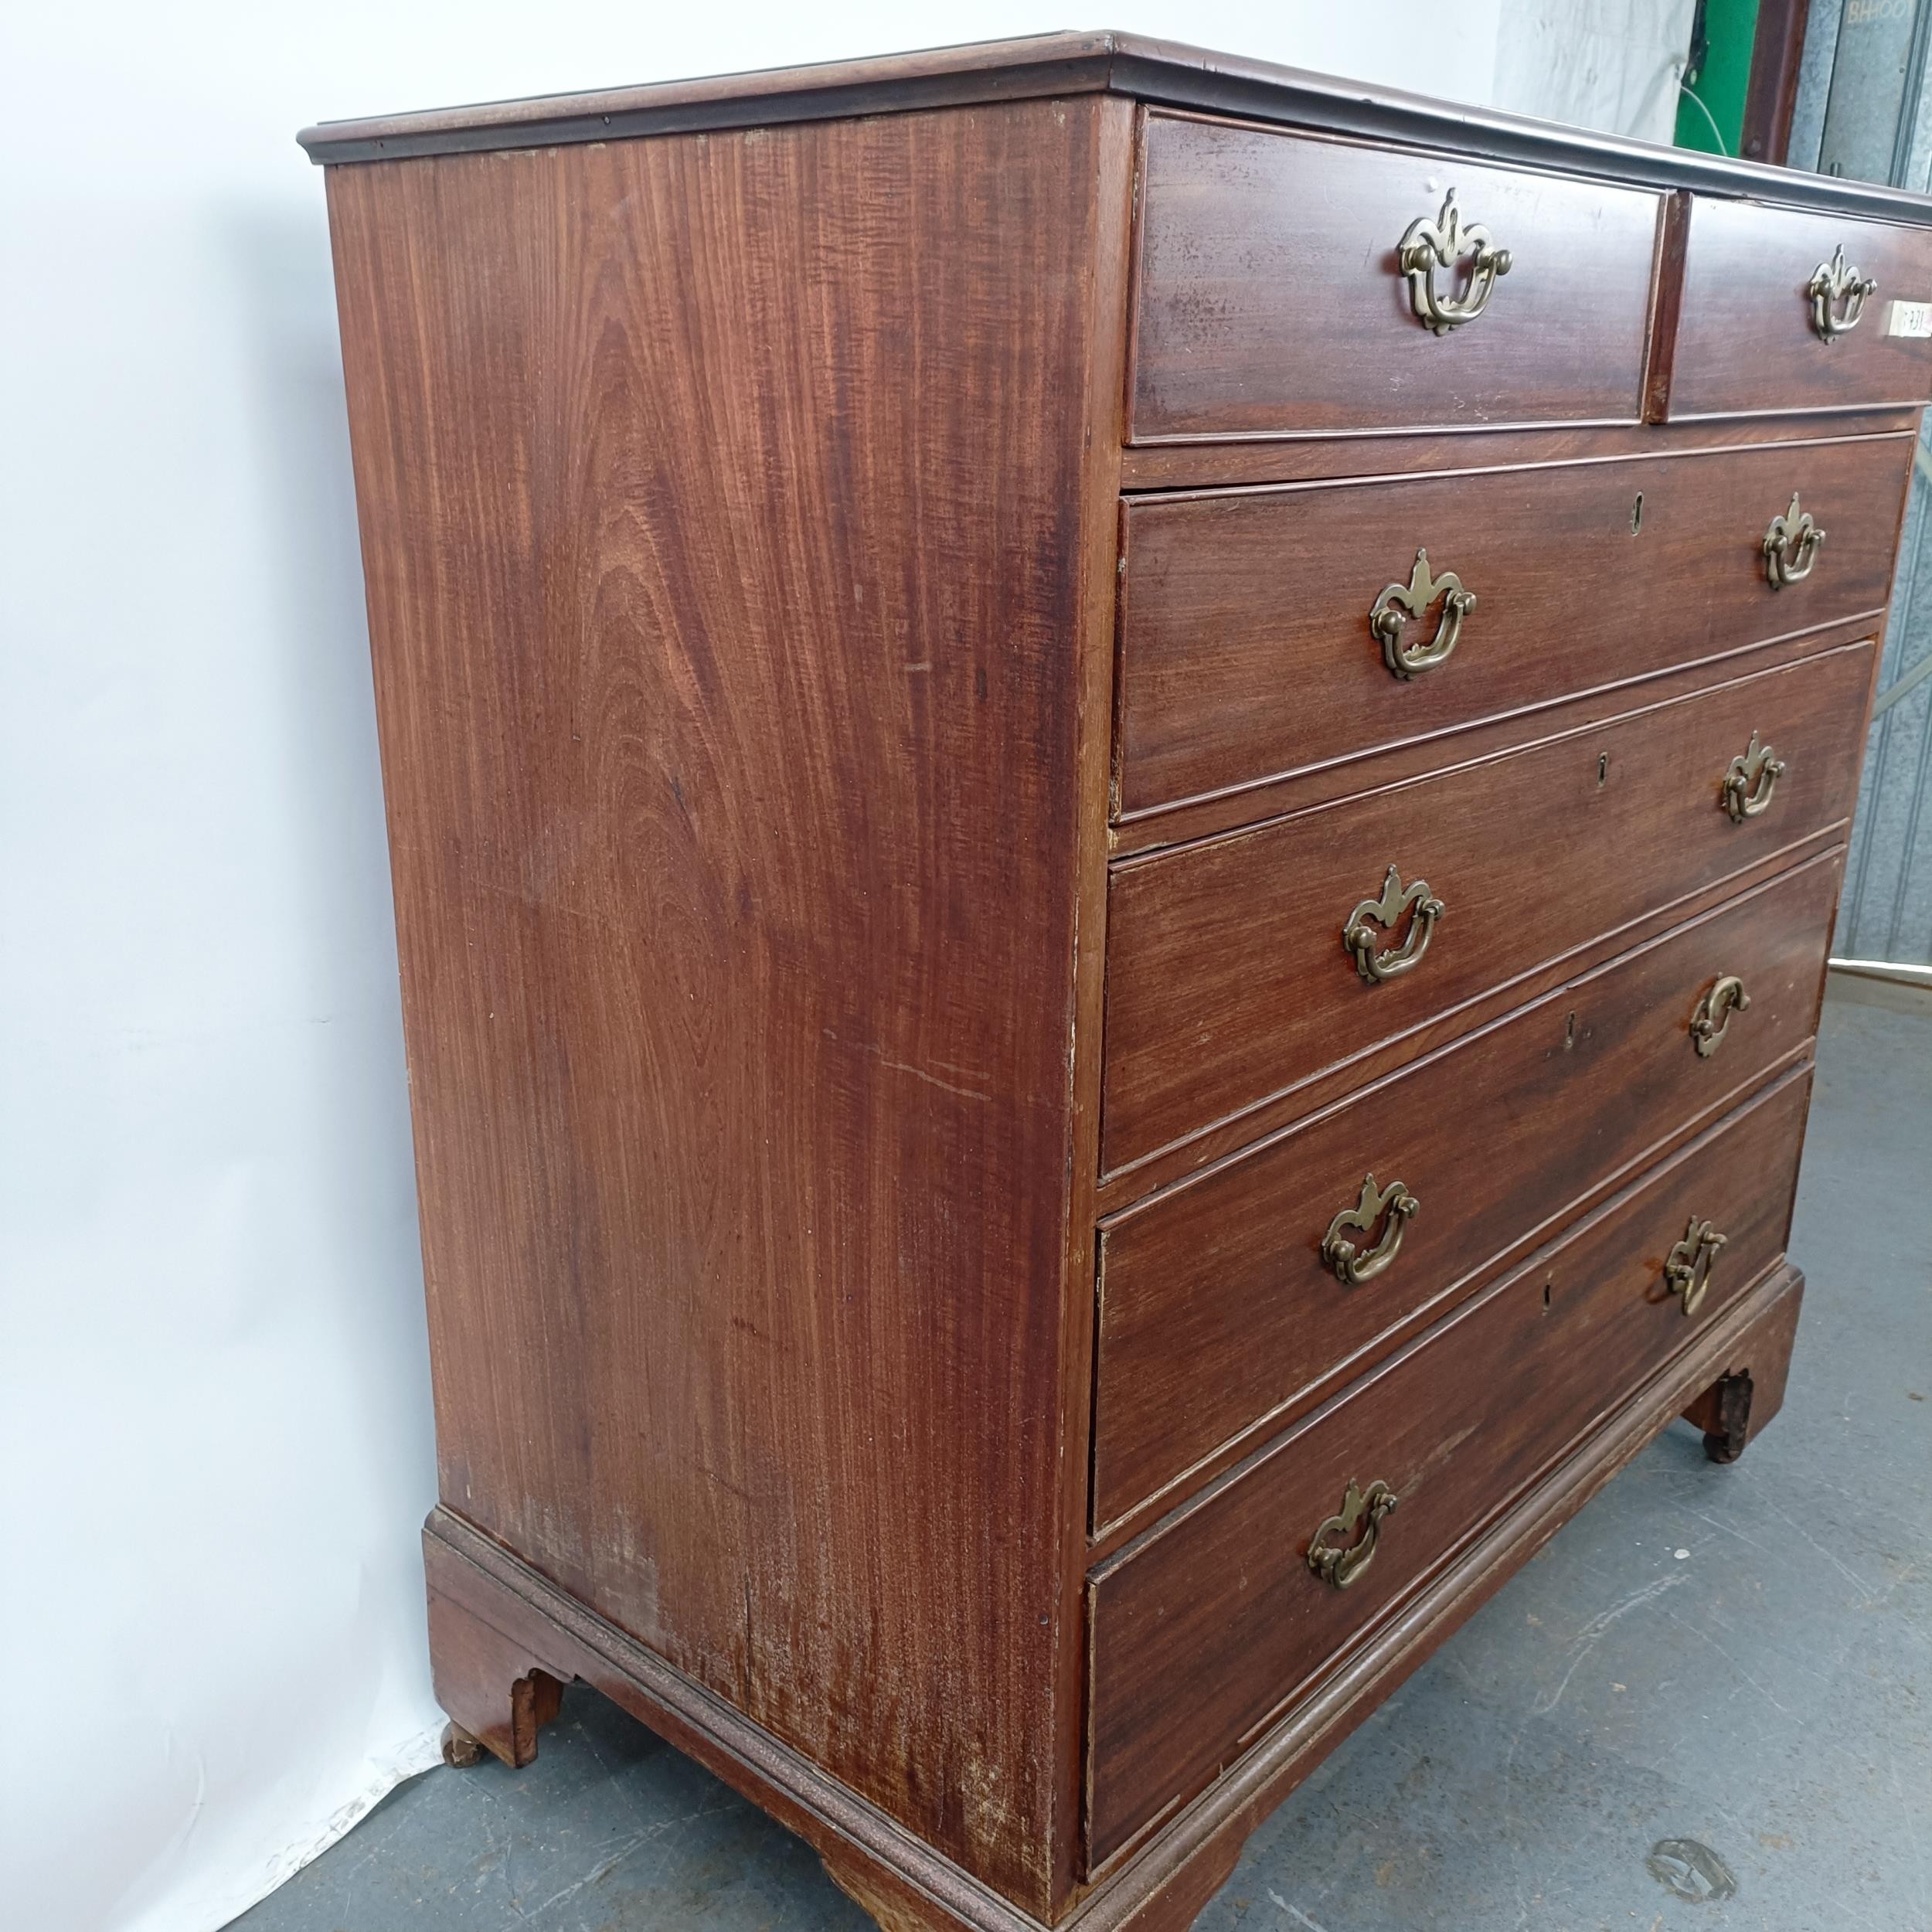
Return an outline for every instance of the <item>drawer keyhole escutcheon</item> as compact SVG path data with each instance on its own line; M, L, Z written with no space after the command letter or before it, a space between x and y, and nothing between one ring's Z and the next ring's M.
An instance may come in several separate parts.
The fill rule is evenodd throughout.
M1419 1211L1419 1201L1400 1180L1379 1189L1372 1172L1366 1178L1357 1202L1334 1216L1319 1247L1322 1261L1345 1285L1355 1285L1369 1281L1388 1267L1399 1252L1406 1223ZM1349 1233L1367 1236L1380 1223L1383 1232L1366 1251Z
M1370 630L1381 645L1386 665L1393 675L1405 681L1445 664L1455 650L1464 619L1478 600L1453 570L1432 577L1426 549L1418 549L1409 583L1392 582L1384 588L1370 607ZM1427 642L1405 646L1403 636L1410 621L1419 621L1439 597L1443 605L1434 634Z
M1509 272L1513 263L1510 250L1496 247L1482 223L1464 223L1451 187L1434 219L1425 216L1412 222L1397 246L1397 267L1407 278L1411 309L1417 319L1438 337L1478 318L1483 311L1498 279ZM1467 259L1467 277L1460 294L1455 293L1459 268ZM1447 276L1447 285L1439 288L1436 277L1440 270Z
M1747 1011L1750 1002L1740 979L1733 975L1721 976L1699 1001L1689 1029L1696 1055L1707 1059L1715 1054L1722 1043L1732 1013Z
M1359 903L1342 930L1342 940L1363 981L1376 984L1394 978L1412 969L1424 956L1435 924L1447 908L1422 879L1403 886L1396 865L1389 864L1381 896ZM1400 946L1380 951L1379 940L1392 934L1406 912L1410 913L1408 933Z
M1761 544L1767 580L1774 591L1808 577L1827 535L1808 512L1801 512L1798 492L1794 492L1786 512L1772 519Z
M1672 1247L1663 1272L1668 1291L1681 1298L1685 1317L1694 1316L1708 1291L1715 1260L1728 1239L1708 1219L1693 1216L1689 1221L1685 1236Z
M1336 1589L1345 1589L1368 1569L1374 1557L1383 1520L1396 1508L1400 1498L1385 1481L1372 1481L1366 1491L1352 1478L1348 1482L1341 1510L1319 1525L1311 1540L1307 1560L1314 1574ZM1330 1546L1330 1537L1356 1539L1342 1546Z
M1811 319L1815 332L1828 343L1857 326L1867 299L1876 291L1876 281L1846 264L1843 247L1840 243L1829 261L1819 264L1806 288L1811 301Z
M1762 814L1770 804L1777 781L1786 770L1786 764L1768 744L1761 744L1755 730L1746 751L1733 760L1721 782L1720 804L1735 824Z

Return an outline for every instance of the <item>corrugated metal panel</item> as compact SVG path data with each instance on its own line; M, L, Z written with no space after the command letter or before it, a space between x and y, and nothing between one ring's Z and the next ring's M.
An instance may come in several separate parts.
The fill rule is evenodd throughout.
M1800 73L1787 159L1791 167L1815 172L1818 171L1822 133L1844 0L1811 0L1801 59Z
M1833 951L1839 957L1932 965L1932 676L1912 677L1932 656L1932 442L1923 430L1880 669L1879 705L1869 740L1844 896Z
M1932 965L1932 675L1925 675L1932 660L1932 439L1922 432L1880 669L1879 706L1869 740L1834 951L1840 957ZM1844 0L1814 0L1807 32L1789 159L1793 165L1837 172L1864 172L1925 192L1932 182L1932 86L1859 85L1861 38L1909 46L1920 76L1927 72L1928 0L1915 8L1846 6ZM1932 297L1932 290L1895 292Z

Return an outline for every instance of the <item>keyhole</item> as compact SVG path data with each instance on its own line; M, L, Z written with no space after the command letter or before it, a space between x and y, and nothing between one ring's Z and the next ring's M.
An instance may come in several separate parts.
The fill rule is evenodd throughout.
M1546 1280L1543 1288L1543 1301L1546 1308L1549 1308L1552 1304L1552 1282Z
M1631 532L1634 536L1641 532L1644 503L1644 494L1640 492L1636 494L1631 516Z
M1576 1039L1576 1013L1573 1009L1566 1015L1564 1046L1565 1051L1573 1050Z
M1597 784L1599 788L1604 787L1607 783L1608 762L1608 753L1600 753L1597 763Z

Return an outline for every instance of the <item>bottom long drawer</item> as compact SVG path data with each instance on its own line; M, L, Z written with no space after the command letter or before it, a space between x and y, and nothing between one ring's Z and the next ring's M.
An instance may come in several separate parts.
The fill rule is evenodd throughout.
M1087 1831L1090 1870L1231 1763L1344 1652L1778 1258L1784 1248L1809 1087L1808 1066L1779 1080L1097 1570L1090 1578Z

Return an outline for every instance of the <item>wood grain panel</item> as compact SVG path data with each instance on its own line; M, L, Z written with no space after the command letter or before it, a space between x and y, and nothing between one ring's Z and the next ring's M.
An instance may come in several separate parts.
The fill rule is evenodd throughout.
M1693 196L1668 401L1669 417L1833 409L1883 403L1923 404L1932 393L1932 340L1903 338L1886 332L1893 299L1932 303L1932 232L1850 218ZM1829 342L1815 332L1807 284L1842 244L1848 263L1876 278L1878 285L1855 328Z
M1387 1617L1467 1539L1539 1476L1634 1387L1719 1315L1727 1301L1774 1266L1782 1251L1811 1076L1800 1069L1439 1325L1096 1574L1091 1586L1090 1858L1097 1866L1165 1808L1190 1796L1235 1760L1289 1702ZM1322 1583L1304 1561L1312 1532L1339 1504L1349 1481L1386 1481L1400 1498L1372 1566L1346 1591ZM1709 1217L1727 1236L1699 1314L1689 1319L1662 1279L1664 1259L1692 1216Z
M1896 407L1835 414L1828 427L1782 417L1692 419L1680 423L1468 430L1325 438L1264 438L1209 443L1137 444L1122 452L1121 486L1128 491L1185 490L1326 480L1352 480L1569 461L1682 454L1791 441L1828 432L1832 437L1913 431L1917 412Z
M1111 884L1103 1155L1111 1171L1258 1104L1304 1079L1418 1027L1549 960L1719 881L1849 815L1853 799L1872 649L1865 643L1842 648L1488 759L1280 820L1250 832L1117 866ZM1340 935L1357 903L1377 898L1392 863L1406 883L1425 879L1447 908L1419 964L1403 977L1372 985L1359 978ZM1722 775L1757 732L1788 761L1768 810L1739 824L1719 808Z
M967 105L1100 90L1201 111L1270 119L1474 157L1676 189L1689 188L1871 214L1903 223L1932 223L1932 205L1923 196L1889 186L1767 167L1386 89L1169 40L1106 31L1056 32L867 57L320 124L297 137L313 159L331 164L399 159L406 155L580 142Z
M1136 500L1125 509L1121 613L1119 806L1124 817L1418 740L1879 609L1885 604L1913 443L1903 437L1779 446L1763 451L1464 473L1402 481ZM1408 583L1419 549L1476 597L1447 662L1406 680L1392 675L1369 617L1385 585ZM1828 536L1808 577L1780 590L1767 581L1762 542L1794 492ZM1441 599L1404 631L1410 643L1426 644L1442 618Z
M1114 821L1109 827L1111 854L1116 861L1180 847L1508 751L1524 743L1621 717L1634 709L1702 692L1719 681L1746 676L1883 632L1882 613L1762 642L1698 662L1437 734Z
M1101 1247L1094 1481L1096 1522L1111 1523L1230 1443L1274 1424L1373 1359L1516 1251L1538 1240L1806 1047L1815 1022L1842 859L1835 852L1603 967L1250 1152L1107 1223ZM1319 1247L1332 1216L1354 1204L1368 1173L1386 1185L1399 1179L1420 1203L1392 1264L1371 1282L1344 1287L1324 1265ZM1689 1032L1699 1002L1723 974L1742 978L1750 1005L1730 1019L1716 1053L1699 1056Z
M1560 956L1281 1090L1264 1103L1104 1179L1095 1198L1103 1216L1119 1213L1151 1194L1233 1158L1267 1135L1281 1131L1473 1032L1501 1021L1526 1002L1563 986L1624 951L1660 937L1674 927L1843 844L1846 829L1842 820L1795 844L1767 854L1758 864L1617 928L1615 932Z
M1603 420L1638 418L1660 202L1655 193L1479 165L1466 161L1150 112L1145 123L1131 432L1134 440ZM1482 223L1515 258L1481 317L1438 337L1414 318L1396 252L1412 222L1437 217L1452 187L1464 221Z
M1081 653L1108 653L1112 500L1090 488L1088 445L1118 435L1119 358L1098 253L1124 248L1128 106L1092 99L334 171L329 177L391 827L445 1505L985 1882L1043 1917L1050 1908L1056 1759L1078 1746L1053 1693L1070 1617L1062 1492L1072 1150L1080 775L1107 723Z

